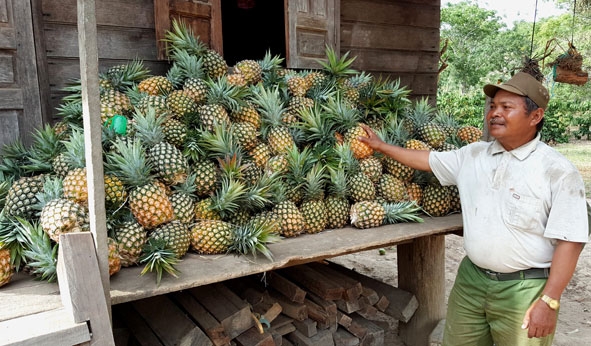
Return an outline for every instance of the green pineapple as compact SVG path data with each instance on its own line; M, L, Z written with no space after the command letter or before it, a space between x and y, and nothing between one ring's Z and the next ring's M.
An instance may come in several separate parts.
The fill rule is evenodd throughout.
M214 79L206 82L208 86L207 99L207 103L199 107L198 111L201 127L211 131L215 125L226 125L230 124L230 120L229 113L238 111L245 103L244 98L247 93L247 89L243 87L239 87L230 85L225 77Z
M408 200L408 196L405 184L401 180L396 178L392 175L386 173L382 175L377 186L377 194L384 200L388 202L399 202L403 201Z
M119 254L121 260L121 264L124 268L138 264L143 248L147 241L147 233L141 225L136 220L133 219L125 221L115 227L115 237L117 241Z
M328 187L328 195L325 200L325 204L327 212L327 222L326 229L334 229L343 228L349 221L350 204L348 198L347 183L345 173L343 169L339 169L329 168L330 176L330 181Z
M107 154L107 161L106 166L120 178L127 185L132 189L129 193L129 205L132 212L137 221L146 229L151 229L161 224L171 221L174 217L173 207L164 189L158 185L151 174L152 164L149 163L143 148L141 140L135 139L129 143L119 141L114 143L116 151Z
M325 177L323 168L317 162L307 174L304 186L304 200L300 207L300 211L304 219L305 225L305 231L308 233L317 233L322 231L326 228L328 221L327 209L324 201Z
M165 141L162 126L164 119L156 116L154 110L150 108L145 114L136 111L133 118L135 122L133 126L136 131L136 138L140 139L147 149L147 157L156 176L167 184L172 185L181 183L186 180L188 168L188 163L182 152L173 145Z
M434 182L424 187L423 192L423 200L422 207L425 213L429 215L434 217L443 216L448 214L451 206L450 191L447 187L442 186L439 184Z
M42 175L29 177L22 177L13 183L7 193L5 201L5 208L8 214L15 216L21 216L25 218L32 218L37 211L34 206L38 203L37 194L43 192L44 178Z
M276 198L277 203L274 206L272 212L277 218L279 226L279 232L282 237L294 237L299 235L304 231L305 225L305 221L303 215L297 207L295 203L288 199L285 193L285 187L279 185Z
M158 226L150 233L150 238L158 240L163 240L170 249L172 249L176 257L180 259L185 255L189 248L191 243L191 236L187 225L177 220L172 221Z
M378 157L374 156L369 156L369 157L359 160L359 165L361 170L374 184L379 182L383 172L383 167L382 163Z
M195 182L197 175L193 173L190 174L185 182L174 187L174 191L170 198L171 203L172 203L176 219L186 224L192 223L194 217L195 199Z
M416 133L420 139L433 148L439 148L444 142L446 138L445 133L441 128L441 127L434 122L435 112L435 108L430 105L427 98L423 98L415 103L410 115L410 119L413 123Z

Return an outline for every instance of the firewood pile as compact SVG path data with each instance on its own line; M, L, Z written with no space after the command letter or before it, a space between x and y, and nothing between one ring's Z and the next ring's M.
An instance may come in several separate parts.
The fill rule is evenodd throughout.
M348 346L362 345L373 346L384 345L385 330L382 322L384 315L407 323L418 307L417 299L410 293L333 263L327 262L314 262L267 273L263 276L250 276L122 304L113 306L114 333L117 345L200 345L275 346L279 345Z

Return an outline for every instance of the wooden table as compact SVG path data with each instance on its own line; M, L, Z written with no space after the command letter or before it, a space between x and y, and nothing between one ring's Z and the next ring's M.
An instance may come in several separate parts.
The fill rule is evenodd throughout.
M141 267L124 268L110 279L111 304L118 304L249 275L361 251L394 245L398 245L398 282L400 288L414 293L419 302L419 307L410 322L400 324L400 336L409 345L425 345L428 335L445 313L445 234L461 232L462 228L461 215L457 214L444 217L428 218L422 223L404 223L363 230L350 227L287 239L269 246L275 258L271 262L261 255L255 260L251 257L228 255L200 255L188 253L179 264L180 276L175 278L165 274L158 287L153 273L140 276ZM57 285L32 280L29 276L18 273L10 284L0 289L0 321L59 308L62 306Z

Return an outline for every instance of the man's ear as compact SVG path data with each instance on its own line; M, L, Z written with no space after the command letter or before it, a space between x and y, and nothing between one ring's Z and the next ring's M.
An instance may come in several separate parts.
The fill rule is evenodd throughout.
M544 109L542 108L538 108L531 113L531 118L530 120L532 125L535 126L543 119L544 115Z

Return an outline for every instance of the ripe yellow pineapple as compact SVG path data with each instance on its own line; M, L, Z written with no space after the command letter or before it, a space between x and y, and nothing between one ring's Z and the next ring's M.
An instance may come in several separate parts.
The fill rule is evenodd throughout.
M230 223L219 220L202 220L193 225L190 231L191 237L191 248L198 253L205 254L219 254L226 253L229 247L232 243L233 233L233 228Z
M9 283L12 277L14 272L14 268L11 263L10 251L8 248L4 248L2 243L0 243L0 287L1 287Z
M376 227L382 225L385 215L385 211L383 206L379 202L373 201L361 201L352 205L350 212L351 224L356 227L362 229Z
M173 220L173 221L160 225L153 230L150 234L150 239L162 240L165 242L166 246L173 250L176 258L181 258L185 255L189 248L191 243L191 236L187 225L177 220Z
M108 255L109 273L110 277L120 271L122 265L121 262L121 258L119 254L119 248L117 243L114 239L109 237L108 240Z
M307 174L304 186L304 200L299 209L304 219L305 227L305 231L308 233L317 233L322 231L325 229L328 222L328 218L326 206L324 200L324 186L325 182L324 169L317 162Z
M142 80L138 85L139 92L143 92L153 96L162 95L166 95L173 91L174 87L171 81L166 78L167 77L161 76L153 76Z
M473 126L464 126L460 128L459 128L457 132L457 135L460 140L467 143L471 143L476 142L480 140L482 136L482 131L479 129Z
M236 63L235 68L243 75L245 80L247 84L255 84L261 81L262 75L262 69L260 65L256 61L252 60L245 59L240 61Z

